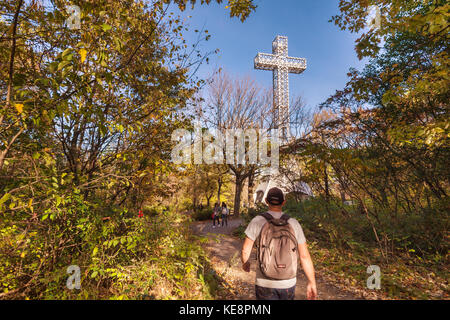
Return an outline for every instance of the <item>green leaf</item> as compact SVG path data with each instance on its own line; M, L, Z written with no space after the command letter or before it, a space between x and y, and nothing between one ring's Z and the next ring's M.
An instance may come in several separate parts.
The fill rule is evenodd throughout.
M58 66L58 62L56 61L51 63L50 63L49 67L49 71L52 73L56 71Z
M112 27L110 25L106 24L102 24L102 28L104 32L105 32L111 29Z
M58 64L58 66L57 70L59 71L63 69L65 67L71 63L70 61L62 61L62 62Z
M0 205L7 201L9 198L10 200L11 195L8 193L6 193L0 200Z
M70 54L72 52L72 48L68 48L66 49L62 52L61 57L63 58Z
M136 243L133 243L127 246L127 250L130 250L134 248L135 246L136 248Z
M73 58L73 53L70 54L64 57L64 61L71 61Z

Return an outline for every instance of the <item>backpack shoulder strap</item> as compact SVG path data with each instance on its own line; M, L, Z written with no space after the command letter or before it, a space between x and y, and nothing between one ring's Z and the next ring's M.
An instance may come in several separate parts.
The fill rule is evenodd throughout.
M279 219L275 219L272 215L267 212L259 214L262 216L269 222L274 225L279 226L287 225L290 218L290 216L286 214L283 214Z
M266 220L270 222L270 221L274 219L272 215L267 212L263 212L265 213L260 213L259 215L264 217Z

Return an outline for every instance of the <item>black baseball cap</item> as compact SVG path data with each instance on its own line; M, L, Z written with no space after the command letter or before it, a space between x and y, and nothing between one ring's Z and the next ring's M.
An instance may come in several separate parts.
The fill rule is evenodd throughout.
M267 202L272 205L281 205L284 201L284 195L281 189L277 188L278 187L274 187L270 189L269 190L266 197Z

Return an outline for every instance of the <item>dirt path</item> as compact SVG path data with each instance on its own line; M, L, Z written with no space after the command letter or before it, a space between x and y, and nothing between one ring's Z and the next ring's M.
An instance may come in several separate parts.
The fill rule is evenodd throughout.
M227 293L219 294L219 299L254 300L255 260L255 248L251 257L251 270L248 274L241 269L240 252L242 245L242 241L232 235L234 229L241 224L241 219L234 219L229 221L228 227L219 227L213 228L211 221L193 223L193 229L196 234L206 236L210 239L205 247L210 256L214 270L219 275L224 279L228 288ZM319 299L324 300L349 300L362 299L360 297L345 291L325 282L318 273L316 276ZM300 267L296 289L296 300L302 300L307 299L305 295L307 280Z

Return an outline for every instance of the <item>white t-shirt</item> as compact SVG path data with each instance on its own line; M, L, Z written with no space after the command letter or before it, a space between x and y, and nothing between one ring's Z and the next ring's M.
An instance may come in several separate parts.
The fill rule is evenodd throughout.
M297 277L291 279L285 280L273 280L265 279L258 267L256 269L256 279L255 284L259 286L267 288L286 289L290 288L296 285ZM245 231L246 236L251 240L255 241L259 235L264 225L268 221L263 217L258 215L254 218L250 222ZM306 241L302 228L298 221L295 219L291 218L287 221L291 226L293 228L294 234L297 240L298 244L305 243ZM279 219L283 214L282 212L268 211L275 219Z

